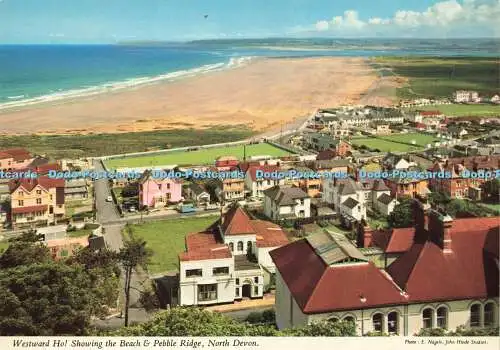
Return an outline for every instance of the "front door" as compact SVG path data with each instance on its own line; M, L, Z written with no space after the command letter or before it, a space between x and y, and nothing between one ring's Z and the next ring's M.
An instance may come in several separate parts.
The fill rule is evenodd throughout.
M242 287L242 297L245 298L250 298L251 296L251 285L249 284L244 284Z

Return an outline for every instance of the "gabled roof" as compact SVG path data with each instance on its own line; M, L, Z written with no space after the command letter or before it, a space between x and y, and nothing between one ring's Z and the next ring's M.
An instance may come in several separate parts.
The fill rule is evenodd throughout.
M338 187L339 188L338 193L341 195L346 195L355 194L362 189L361 185L353 179L351 178L347 178L349 179L341 179L337 181Z
M251 224L256 234L256 245L258 248L269 247L279 247L290 243L285 233L281 227L273 223L268 221L258 220L251 220Z
M332 232L325 231L321 231L306 238L309 244L313 247L316 252L324 261L328 265L336 264L351 261L367 261L367 258L350 242L347 239L344 235Z
M386 205L390 204L396 198L394 198L389 195L385 193L384 193L380 195L377 200L382 203Z
M295 199L302 199L309 198L309 195L301 189L297 187L283 186L275 186L263 191L264 195L268 197L278 205L283 206L296 205Z
M11 158L15 159L13 160L20 161L27 160L32 158L31 154L25 149L23 148L11 148L9 149L4 149L0 150L0 159Z
M58 179L50 178L46 176L41 176L35 179L27 179L25 178L21 179L13 180L9 182L9 186L11 193L16 190L20 187L23 187L27 191L31 192L33 189L39 185L46 190L48 190L51 188L57 188L62 187L64 191L65 179Z
M407 251L412 246L414 237L415 229L412 227L408 228L397 228L390 230L377 230L372 233L372 246L376 246L382 249L386 253L402 253Z
M231 258L232 256L228 246L227 246L220 241L212 231L208 231L204 232L187 234L186 239L186 251L179 254L180 261L190 261L201 260L220 259Z
M339 310L345 310L365 308L376 306L399 304L404 303L405 299L401 294L399 288L392 282L388 276L377 268L370 262L328 266L309 243L305 240L299 240L288 245L271 251L270 254L276 266L286 285L303 313L307 314L322 313Z
M250 166L247 171L249 173L252 180L253 181L259 181L264 180L261 178L257 179L256 174L258 169L264 172L265 173L279 170L279 167L275 165L259 165L257 166Z
M222 225L222 230L224 235L240 235L253 234L255 233L254 228L251 223L251 220L242 208L238 206L232 206L229 210L224 216L224 219Z
M351 209L355 208L359 203L358 201L350 197L348 198L341 204Z

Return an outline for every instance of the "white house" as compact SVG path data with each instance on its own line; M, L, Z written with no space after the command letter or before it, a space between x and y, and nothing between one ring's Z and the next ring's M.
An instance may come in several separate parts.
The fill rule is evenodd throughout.
M478 92L474 91L462 90L458 90L453 93L453 98L454 102L458 103L479 102L480 102L480 100Z
M311 200L308 194L298 187L284 186L275 186L264 191L264 211L265 215L275 221L288 218L306 218L310 217L310 202Z
M210 196L209 192L206 190L204 186L199 184L195 182L193 182L188 186L186 190L187 198L188 198L192 200L198 204L202 204L209 203L211 199Z
M275 165L260 165L256 166L250 166L246 172L245 177L245 185L246 189L252 198L264 198L264 191L274 186L280 185L284 185L285 179L283 178L279 179L275 177L274 178L270 176L273 172L277 172L281 169Z
M357 252L353 246L349 247L334 236L311 236L270 252L277 269L275 303L277 325L279 329L298 327L321 321L349 321L355 324L357 334L378 333L405 336L416 335L421 329L440 328L454 330L461 325L468 328L485 327L498 327L498 284L499 262L498 245L499 225L498 220L485 221L481 218L451 220L436 213L431 213L427 225L423 211L416 216L414 241L405 252L385 269L380 269Z
M396 202L386 197L390 195L390 190L382 180L367 180L357 181L351 178L345 179L325 178L323 181L323 200L327 203L333 204L335 210L350 222L358 222L367 218L367 207L375 210L385 215L389 215L394 208Z
M187 235L186 240L186 251L179 255L180 272L179 277L179 305L202 305L232 302L244 298L259 298L263 296L265 290L270 284L271 278L275 272L275 267L269 255L272 250L288 243L286 235L279 226L267 221L250 219L243 209L234 204L224 216L206 231Z
M411 167L413 167L417 165L416 163L408 160L404 158L404 156L391 153L388 153L382 160L382 164L385 169L396 170L407 170Z

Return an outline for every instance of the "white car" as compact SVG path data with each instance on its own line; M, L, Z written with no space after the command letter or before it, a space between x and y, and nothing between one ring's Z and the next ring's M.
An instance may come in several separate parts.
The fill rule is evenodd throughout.
M111 196L107 196L106 201L108 202L112 202L113 200L112 196L110 195Z
M136 212L136 208L133 206L132 205L129 209L129 212Z

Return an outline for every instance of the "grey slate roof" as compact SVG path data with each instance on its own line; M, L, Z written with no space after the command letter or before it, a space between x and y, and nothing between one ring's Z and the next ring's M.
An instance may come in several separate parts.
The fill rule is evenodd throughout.
M362 186L353 179L349 178L350 179L343 179L338 181L338 185L339 189L338 191L340 195L344 195L355 194L357 191L362 190Z
M316 252L324 261L326 264L330 265L338 263L362 261L367 261L368 259L353 245L349 241L344 235L332 232L321 232L305 238Z
M349 198L345 200L342 204L343 205L351 209L352 209L358 205L359 203L358 201L350 197Z
M274 186L274 187L268 189L264 191L265 196L269 197L270 199L274 201L280 206L290 205L294 205L296 199L304 199L309 197L304 191L297 187Z
M378 199L378 201L386 205L387 205L392 202L393 198L389 195L385 193L383 193Z

